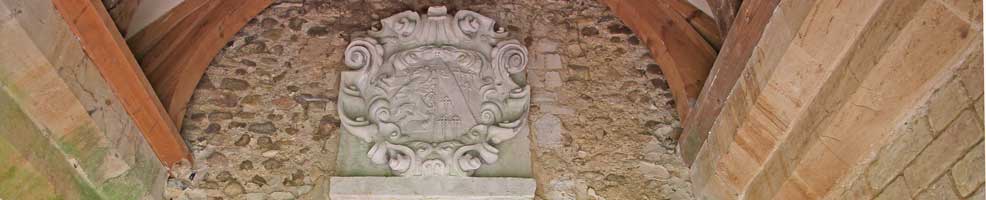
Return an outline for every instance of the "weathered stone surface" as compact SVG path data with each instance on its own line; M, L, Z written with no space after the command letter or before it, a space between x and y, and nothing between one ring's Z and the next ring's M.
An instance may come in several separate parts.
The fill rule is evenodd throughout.
M248 130L252 132L264 134L273 134L277 129L272 122L266 122L262 123L258 123L248 125Z
M893 180L883 191L876 196L875 200L893 200L906 199L910 199L912 193L906 184L902 177L897 177L899 178Z
M295 197L292 193L286 192L274 192L269 195L269 196L271 199L278 200L288 200L295 199Z
M255 184L262 187L262 186L267 185L267 180L264 178L258 175L254 175L250 180L249 182L253 184Z
M213 122L217 122L232 119L233 117L234 116L230 113L226 112L213 112L208 115L208 119Z
M873 190L878 190L888 185L907 165L912 160L933 140L934 134L931 130L926 118L922 115L916 117L906 124L906 128L902 129L901 132L896 134L898 138L879 150L876 160L868 166L864 175L863 175L866 180L867 186Z
M537 142L538 147L544 150L549 150L553 148L559 147L563 145L563 137L564 129L559 118L555 116L550 114L546 114L539 118L534 122L535 135Z
M275 144L274 144L272 139L268 136L260 136L257 141L256 144L259 149L264 150L271 150L276 148Z
M949 123L964 109L967 108L971 100L961 82L960 80L954 79L937 91L935 91L929 101L928 116L931 127L937 132L944 130Z
M558 42L550 40L537 40L532 47L532 51L539 53L557 53L558 48L559 46Z
M974 107L978 115L976 116L980 117L980 121L982 122L986 116L985 114L984 116L984 100L981 96L979 99L978 98L974 104Z
M572 115L576 114L574 110L560 105L554 104L543 104L538 107L540 108L542 112L547 113L558 115Z
M243 193L244 189L242 185L237 181L230 181L223 189L223 193L229 196L236 196Z
M268 199L268 195L264 193L250 193L244 195L246 200L264 200Z
M581 33L585 36L595 36L599 35L599 30L593 27L585 27L581 29Z
M310 27L307 31L306 33L310 36L315 37L319 37L328 34L328 31L326 27L320 26L316 26L314 27Z
M914 199L923 200L957 200L961 198L955 194L954 190L954 186L951 181L951 176L947 175L942 176L936 181L931 185L927 187L924 191L918 194Z
M982 199L986 199L986 194L984 194L984 187L980 187L973 195L967 198L969 200L975 200Z
M545 54L541 55L543 58L543 62L544 68L549 69L562 69L563 66L561 56L557 54Z
M986 178L986 165L984 165L984 146L981 141L976 147L966 153L964 157L951 168L951 176L954 180L956 189L960 197L961 196L967 196L981 187L984 182L984 178Z
M668 171L665 167L658 165L650 163L644 162L640 162L640 166L639 169L644 176L657 179L660 180L666 179L670 177L670 175Z
M250 135L244 134L239 137L234 144L237 146L245 146L249 144L251 140L252 139Z
M250 170L254 168L253 166L253 162L249 160L243 160L239 165L239 169L244 170Z
M921 187L929 185L940 175L946 172L949 166L956 162L974 145L983 139L983 129L974 115L974 112L967 110L960 115L941 135L929 144L913 162L903 171L904 179L907 185L913 187Z
M943 0L942 2L953 9L954 14L959 16L968 21L974 24L982 24L983 16L983 9L976 9L983 7L983 1L976 0L972 1L958 0ZM976 62L982 63L981 60ZM980 55L981 57L981 50Z
M163 198L154 189L163 187L166 179L164 168L143 138L134 120L124 108L122 99L103 77L98 67L85 52L76 36L67 24L71 23L56 10L51 1L0 2L0 52L5 52L0 57L0 128L0 170L6 175L0 175L0 199L116 199Z
M244 90L249 88L250 87L249 83L243 80L232 78L226 78L221 81L220 86L221 89L234 90Z
M557 99L557 94L553 93L549 93L545 92L547 93L532 93L532 98L533 96L532 102L535 103L540 103L555 102Z
M217 124L209 124L205 130L203 131L206 133L213 133L211 134L217 133L221 130L221 126Z
M967 93L971 98L975 98L981 96L984 91L983 84L984 86L984 81L983 50L981 46L975 51L971 52L964 62L962 67L956 72L958 78L962 83Z
M330 198L338 200L359 199L434 199L438 200L469 199L499 199L510 200L533 199L535 186L533 179L517 178L487 178L465 177L442 177L427 176L423 177L333 177L331 181Z
M559 73L557 72L547 72L545 75L545 86L548 88L554 88L561 87L563 84L562 79Z
M290 22L288 26L291 29L296 31L300 31L301 30L303 25L307 22L307 20L300 18L296 18L298 17L290 19Z
M659 65L655 64L650 64L646 65L646 69L645 67L647 73L656 74L660 75L663 74L663 71L661 70Z

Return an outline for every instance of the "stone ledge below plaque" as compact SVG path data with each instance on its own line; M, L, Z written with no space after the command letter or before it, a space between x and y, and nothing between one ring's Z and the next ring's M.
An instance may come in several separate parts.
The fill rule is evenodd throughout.
M533 199L536 186L533 178L479 177L424 176L421 177L332 177L330 185L330 198L334 200L365 199L369 200L376 199L432 199L436 200L455 199L484 199L507 200Z

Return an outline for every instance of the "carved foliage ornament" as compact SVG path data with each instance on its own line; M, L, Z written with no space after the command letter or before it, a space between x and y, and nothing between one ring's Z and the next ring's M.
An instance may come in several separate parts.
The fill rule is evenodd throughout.
M498 145L516 136L526 121L530 98L530 88L526 83L525 71L528 60L527 49L515 40L504 40L507 34L502 30L494 31L494 20L471 11L459 11L453 16L448 15L445 7L430 7L426 16L408 10L382 20L382 30L369 32L369 37L354 38L345 51L345 63L351 70L342 73L338 106L343 130L372 145L366 155L373 164L387 165L394 174L401 176L469 176L483 165L496 162L498 158Z

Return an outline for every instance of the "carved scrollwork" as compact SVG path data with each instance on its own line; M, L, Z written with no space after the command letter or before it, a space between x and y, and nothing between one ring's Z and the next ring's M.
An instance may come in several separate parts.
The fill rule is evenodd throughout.
M338 106L343 131L371 145L366 154L371 163L388 166L395 176L468 176L485 165L496 162L500 157L498 145L515 137L526 121L530 98L530 90L524 75L528 60L526 48L515 40L503 40L507 33L493 32L494 20L470 11L460 11L453 17L448 16L444 7L431 7L425 17L410 11L397 14L382 20L382 30L371 32L369 38L359 38L350 43L345 52L345 63L351 70L342 73Z
M528 53L526 48L518 42L513 40L501 42L493 49L493 63L494 67L506 69L509 74L514 74L523 72L526 68L528 61Z
M381 56L383 55L383 48L377 43L375 39L369 38L361 38L353 41L348 45L345 51L345 56L344 63L351 69L361 69L365 67L379 66L383 60Z

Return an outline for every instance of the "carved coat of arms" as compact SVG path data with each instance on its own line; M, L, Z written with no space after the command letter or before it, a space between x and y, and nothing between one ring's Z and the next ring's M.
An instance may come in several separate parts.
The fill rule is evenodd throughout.
M345 51L345 63L351 70L342 72L338 109L344 134L350 134L373 146L366 153L372 163L387 166L394 174L402 176L469 176L483 165L496 162L499 157L497 145L514 138L526 122L530 99L530 88L526 81L527 49L516 40L505 40L507 34L502 29L494 31L494 20L471 11L459 11L450 17L444 7L431 7L425 16L408 10L382 20L382 29L369 32L367 37L354 38Z

